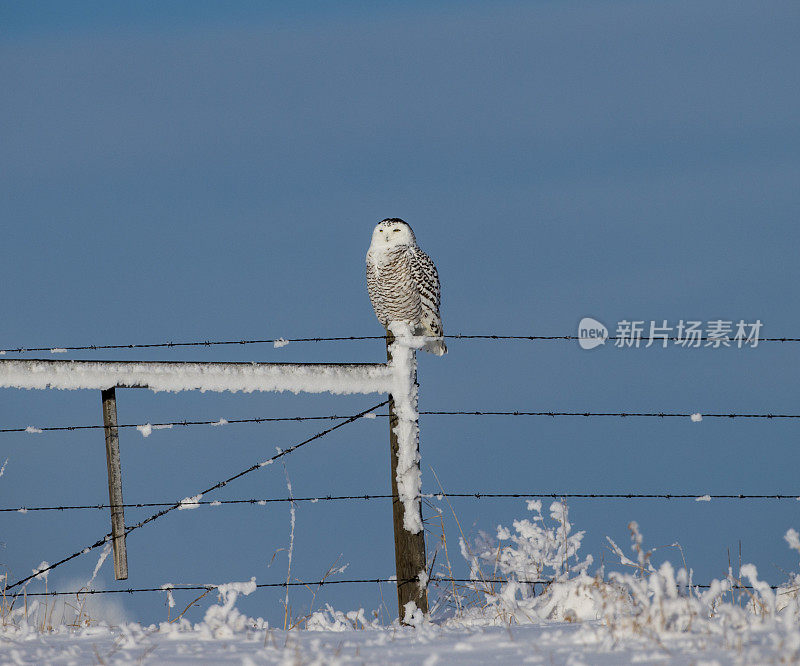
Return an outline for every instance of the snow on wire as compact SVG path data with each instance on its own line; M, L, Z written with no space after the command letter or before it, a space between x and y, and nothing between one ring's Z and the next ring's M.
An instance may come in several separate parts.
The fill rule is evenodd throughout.
M518 498L561 499L684 499L703 501L714 499L731 500L789 500L800 501L800 493L792 494L714 494L692 493L493 493L479 492L457 493L422 493L415 499L440 500L445 498L490 499ZM397 496L386 494L363 494L359 495L333 495L306 497L254 498L223 500L207 500L181 501L185 509L203 506L244 505L264 506L273 503L288 503L303 502L314 503L330 501L365 501L383 499L396 499ZM85 504L77 505L2 507L0 512L15 512L24 514L37 511L102 510L112 508L109 504ZM172 506L175 502L141 502L118 505L119 508L151 508Z
M0 350L0 354L12 353L16 354L38 352L47 352L58 354L73 351L87 351L110 350L197 347L227 346L263 344L271 344L276 347L282 347L290 343L316 343L342 341L384 340L384 335L371 335L369 336L347 336L257 339L225 340L210 340L198 341L120 344L98 344L71 346L27 347L6 348ZM450 334L442 337L453 340L566 341L578 341L580 336L570 335L515 335L493 334ZM759 338L759 342L800 342L799 337L772 337L770 338ZM704 336L697 339L701 342L715 341L715 339ZM605 339L613 342L619 338L611 336ZM674 341L679 338L667 337L666 340Z
M697 423L699 415L703 418L732 419L800 419L800 414L770 413L706 413L670 412L599 412L577 411L463 411L419 411L420 416L497 416L520 417L577 417L658 418L690 418ZM226 419L190 421L186 420L138 424L118 424L116 428L135 428L140 430L196 426L216 426L236 424L254 424L278 422L296 422L320 420L338 420L350 418L348 415L330 415L278 417L259 417L239 419ZM31 433L40 434L44 432L71 431L106 428L103 424L82 425L0 428L0 433ZM389 417L386 413L378 414L371 413L362 417L367 419Z
M203 590L208 591L220 588L220 585L173 585L168 586L141 588L127 588L111 590L95 590L87 589L72 591L26 592L26 596L69 596L115 594L128 594L154 592L161 592L192 591ZM336 580L324 579L312 581L284 581L273 583L261 583L254 586L259 589L272 588L303 587L314 586L320 587L344 584L369 584L398 583L396 577L389 578L369 578ZM483 579L479 580L436 576L428 577L428 582L441 583L462 583L477 586L501 584L507 584L508 580L498 579ZM518 584L547 585L557 581L550 579L520 580L514 582ZM399 585L412 584L419 584L419 578L399 580ZM740 589L747 590L754 588L749 585L733 584L731 589ZM691 584L691 588L711 588L710 584ZM782 587L777 585L769 585L769 589L776 590Z

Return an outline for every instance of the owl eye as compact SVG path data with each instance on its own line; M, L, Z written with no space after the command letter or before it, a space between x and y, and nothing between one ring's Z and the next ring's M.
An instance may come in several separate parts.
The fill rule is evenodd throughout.
M399 228L395 228L394 230L393 228L393 232L399 232L400 230Z

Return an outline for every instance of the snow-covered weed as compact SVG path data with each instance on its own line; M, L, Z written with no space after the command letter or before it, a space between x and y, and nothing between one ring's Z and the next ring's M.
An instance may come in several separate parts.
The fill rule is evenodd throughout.
M10 632L26 634L30 632L47 633L104 625L109 626L123 624L127 619L122 603L118 600L90 594L96 588L95 581L102 566L111 551L112 545L109 541L101 552L89 580L69 580L64 583L66 587L78 590L74 595L46 596L48 591L49 564L43 561L33 572L35 576L33 580L41 582L45 597L29 599L29 585L34 581L29 581L15 594L8 593L3 589L0 605L1 628ZM0 584L7 585L7 574L0 576Z
M8 577L8 573L0 575L0 586L1 590L0 603L0 629L5 630L15 628L19 621L20 615L24 615L24 608L22 614L15 612L15 598L7 593Z
M790 573L789 580L776 590L776 608L777 612L781 612L792 605L800 603L800 573ZM797 531L793 529L789 529L784 537L790 548L796 551L800 554L800 536ZM800 572L800 562L798 565L798 572Z
M470 564L470 577L478 581L481 576L480 561L493 567L492 578L501 575L510 583L514 583L520 597L524 599L533 596L535 581L547 580L564 581L569 579L570 574L584 574L593 561L592 555L581 561L577 555L584 535L583 531L572 534L572 526L568 519L568 508L564 502L553 502L550 507L550 516L552 523L549 527L542 515L542 502L537 500L527 501L527 508L534 515L529 519L513 521L514 532L503 526L497 526L497 541L481 533L470 554L463 539L461 545L462 553Z
M612 540L608 539L620 562L633 572L610 572L606 582L594 590L594 598L613 644L632 635L641 635L657 642L672 634L712 635L720 637L726 647L733 648L748 644L754 632L766 632L770 640L792 664L800 657L800 603L797 592L798 575L793 573L789 583L774 590L758 577L756 567L751 564L743 565L737 577L730 570L725 578L713 581L706 587L692 585L692 571L684 568L675 569L671 563L665 562L657 569L650 561L651 553L642 547L642 537L637 524L633 521L629 525L636 562L628 558ZM786 534L786 539L793 548L794 529Z
M614 639L632 634L656 636L662 633L688 632L702 629L704 623L715 617L719 619L725 617L718 627L729 626L743 628L747 623L743 606L723 601L723 596L732 592L734 584L730 578L712 582L709 588L704 590L692 586L692 573L683 567L676 571L671 562L664 562L657 570L651 562L652 551L644 550L642 536L637 523L631 522L628 527L631 533L632 547L637 559L632 561L612 539L607 540L623 566L632 570L627 572L610 572L606 581L594 596L605 625Z
M542 501L527 501L527 508L533 515L529 518L514 521L512 530L498 525L495 538L481 532L471 545L463 536L460 540L461 551L470 568L471 589L479 595L478 603L464 604L465 608L456 614L455 621L485 621L494 624L523 624L545 620L574 621L597 618L590 589L598 583L586 573L593 561L591 554L582 560L577 555L585 532L572 533L567 505L563 502L554 502L549 506L550 523L542 514Z
M508 527L498 526L494 535L480 533L477 539L467 540L462 533L459 546L469 568L469 585L453 583L439 589L441 598L427 617L415 608L406 608L416 637L422 642L469 627L508 626L510 636L513 625L573 622L581 625L571 629L583 642L607 650L628 650L632 644L668 649L675 645L698 652L710 645L735 652L746 663L800 663L800 564L785 584L773 589L759 578L755 565L746 564L704 588L693 583L691 569L666 562L656 566L636 522L629 523L631 542L629 551L608 540L622 570L589 574L593 558L579 554L584 532L574 532L565 503L554 501L544 515L541 502L527 502L528 515ZM213 641L262 641L265 647L272 635L265 620L248 618L235 607L238 596L256 590L256 579L214 587L220 601L209 606L201 622L194 624L181 614L172 621L146 627L122 621L113 624L78 598L70 616L65 612L71 601L57 608L45 601L2 596L0 638L15 641L29 636L41 639L41 632L89 637L102 632L114 638L107 657L121 650L154 645L161 639ZM380 623L377 613L368 614L362 609L343 613L328 605L314 612L314 595L307 615L291 625L295 630L304 626L311 631L396 631L399 621ZM445 562L432 567L431 579L457 577L445 544L441 548ZM800 534L790 529L783 538L800 556ZM82 585L88 591L109 552L102 552L90 580ZM334 563L325 578L344 570ZM46 574L42 570L40 583L44 587Z
M216 589L219 595L220 603L210 606L206 611L203 621L196 626L195 630L211 638L229 638L248 629L256 629L264 625L264 621L260 619L254 621L240 612L235 606L239 594L248 595L256 590L256 580L254 576L249 582L230 583L219 585Z
M319 611L313 612L307 620L306 625L307 629L313 631L332 631L339 632L372 628L379 628L381 625L376 616L371 620L367 619L363 607L355 611L343 612L335 610L327 603L325 609Z
M792 573L787 583L774 590L759 578L755 565L744 564L736 576L729 570L728 575L704 588L693 584L691 569L666 562L657 567L651 562L652 552L644 548L642 535L636 522L630 522L632 558L627 556L617 544L607 539L624 570L605 573L602 569L590 577L591 555L584 558L577 555L585 532L573 533L566 505L562 502L551 503L549 521L542 515L542 503L530 500L526 506L533 516L513 522L513 529L498 525L495 538L482 533L470 543L462 537L459 545L470 570L470 591L477 596L472 603L450 603L456 613L443 622L449 626L541 623L551 621L589 622L587 629L600 631L610 649L631 636L648 639L659 645L669 635L694 637L699 640L713 636L731 649L748 644L756 633L763 637L791 663L800 657L800 574ZM800 553L800 534L790 529L785 538L789 546ZM453 592L446 590L442 593L449 598Z
M34 598L26 597L24 592L16 597L6 593L0 602L0 630L18 634L62 632L67 630L101 626L116 626L125 623L128 618L122 603L116 599L91 595L88 588L83 588L74 595L68 596Z

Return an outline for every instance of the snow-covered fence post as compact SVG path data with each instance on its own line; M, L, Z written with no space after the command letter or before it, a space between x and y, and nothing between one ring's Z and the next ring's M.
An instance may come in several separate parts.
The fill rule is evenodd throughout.
M128 578L128 571L124 513L122 489L121 469L115 387L101 391L106 450L110 510L111 515L115 580L123 580Z
M428 613L426 555L421 509L421 480L419 446L417 363L411 333L408 328L393 322L387 332L387 361L393 371L394 379L389 405L390 441L390 468L399 616L402 623L406 621L407 604L412 603L424 613Z

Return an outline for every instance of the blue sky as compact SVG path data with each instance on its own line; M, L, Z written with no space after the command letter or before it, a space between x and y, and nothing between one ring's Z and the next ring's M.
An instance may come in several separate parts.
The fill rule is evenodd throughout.
M366 294L363 261L373 225L386 216L404 217L440 269L445 332L568 335L586 315L613 326L620 320L761 319L765 337L800 336L797 255L800 165L797 3L611 2L453 4L205 3L46 3L2 3L0 10L2 216L0 347L380 334ZM450 491L797 493L797 425L791 422L426 417L421 420L424 486L435 492L432 468ZM579 348L575 342L453 342L446 358L420 357L421 409L797 413L797 347L764 342L756 350ZM638 520L649 545L680 543L699 581L723 575L739 550L773 583L796 564L781 536L800 519L794 502L575 501L570 504L576 527L587 531L584 551L602 557L606 535L627 544L626 524ZM130 585L283 579L288 541L288 508L273 505L178 512L129 537ZM166 501L187 496L317 431L314 423L159 430L146 439L130 429L121 435L125 500ZM2 505L98 503L106 497L104 447L99 431L3 436ZM293 573L310 581L341 555L351 577L389 576L395 570L387 503L300 505ZM351 425L285 459L297 495L379 493L387 491L387 424L380 420ZM121 422L352 413L380 401L377 397L120 393ZM109 529L105 512L3 514L0 561L15 579L92 541ZM381 361L385 351L377 341L326 344L77 354L73 357L216 360ZM101 398L93 393L3 391L0 410L3 427L98 423ZM462 525L474 534L525 515L519 500L453 500ZM255 473L218 497L282 496L287 491L280 468ZM381 595L372 587L339 586L321 599L342 608L378 608ZM282 622L281 594L262 591L243 602L247 613ZM163 599L141 595L123 600L132 617L150 621L164 617ZM91 555L52 572L51 588L88 577L96 559ZM310 596L298 591L293 602L299 613ZM447 538L458 541L452 519Z

